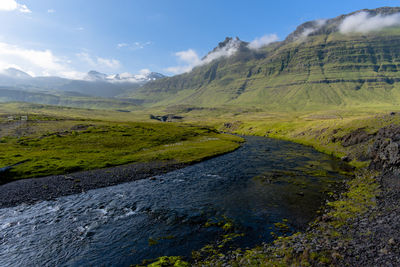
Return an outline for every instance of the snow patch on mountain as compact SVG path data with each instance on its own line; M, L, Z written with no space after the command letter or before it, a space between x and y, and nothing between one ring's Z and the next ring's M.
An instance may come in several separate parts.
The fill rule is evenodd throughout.
M165 77L164 75L159 73L153 72L147 69L143 69L137 74L132 74L127 72L119 74L113 74L109 75L95 71L89 71L85 78L84 79L88 81L95 81L99 82L100 81L104 82L117 83L144 83Z

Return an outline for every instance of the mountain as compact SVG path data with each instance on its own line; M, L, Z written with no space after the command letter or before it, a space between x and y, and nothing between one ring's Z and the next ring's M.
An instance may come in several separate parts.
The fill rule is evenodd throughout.
M88 72L84 80L75 80L58 77L33 77L26 73L17 69L10 68L0 72L0 86L5 86L9 88L15 87L16 90L23 90L33 92L50 94L66 92L73 92L76 94L99 97L116 97L123 94L127 91L131 92L148 82L165 77L164 75L158 73L147 71L143 71L136 75L128 73L109 75L98 72L93 70Z
M114 83L129 83L138 84L142 85L150 81L152 81L166 77L162 74L154 72L151 72L147 70L143 70L138 74L125 73L109 75L92 70L88 72L84 80L89 81L94 81L98 82L100 81Z
M184 104L198 106L213 107L223 105L262 107L268 109L285 110L325 109L330 107L400 105L400 8L385 7L372 10L365 9L331 19L311 21L301 25L283 41L272 43L259 49L252 49L250 44L237 39L229 38L222 42L204 58L201 63L191 71L180 75L151 81L134 92L129 93L130 97L144 101L149 105L173 105Z
M11 78L20 79L29 79L33 77L31 76L25 72L22 71L14 68L9 68L5 70L4 69L3 75L5 75Z
M13 87L0 87L0 102L26 102L40 104L56 105L70 107L105 109L112 109L124 112L136 109L139 103L137 101L126 99L115 99L87 96L73 92L63 92L56 94L52 94L40 92L35 92L23 90L19 90Z
M85 80L90 81L106 81L107 79L107 74L101 73L97 71L93 70L92 70L88 72L85 78Z

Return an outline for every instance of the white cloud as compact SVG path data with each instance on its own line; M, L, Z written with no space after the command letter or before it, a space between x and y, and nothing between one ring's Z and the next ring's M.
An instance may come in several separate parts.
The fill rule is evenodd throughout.
M195 66L200 65L202 61L196 52L192 49L189 49L184 51L176 52L175 55L178 59L178 61L184 64L184 65L170 67L165 70L171 73L178 74L188 72L192 70Z
M175 74L180 74L184 73L189 72L193 69L194 66L186 65L184 66L175 66L166 68L165 71Z
M153 44L153 42L149 41L145 42L135 42L131 44L125 43L121 43L117 44L117 48L124 48L124 47L128 48L132 50L135 50L142 49L148 46Z
M175 53L175 54L179 59L181 61L186 63L190 65L197 65L201 63L201 60L198 55L194 50L190 49L188 49L188 50Z
M79 78L82 74L72 69L69 65L68 60L55 56L51 50L40 50L28 49L18 46L10 44L4 42L0 42L0 70L12 67L22 70L34 76L59 76L71 78Z
M251 42L250 42L248 46L250 49L254 49L256 50L269 44L273 42L275 42L279 40L278 36L275 34L268 34L261 37L262 38L257 38Z
M400 26L400 13L397 13L390 15L383 16L379 14L374 16L366 12L360 12L345 18L339 27L340 32L345 34L353 32L366 33L372 31L377 31L382 29L386 27L396 26Z
M114 59L108 59L100 57L93 57L88 54L89 53L83 52L82 53L78 53L77 56L80 60L88 64L90 67L98 69L117 69L121 67L121 63L118 60Z
M19 12L26 13L31 13L31 11L27 6L23 4L19 4L17 1L13 0L1 0L0 3L0 11L13 11L18 10Z
M152 72L148 69L141 69L139 72L140 75L145 75L146 76L150 74Z
M47 13L55 13L55 10L53 9L49 9L48 8Z
M32 13L32 11L25 5L18 4L18 10L23 13Z
M97 63L111 69L117 69L121 67L121 63L118 60L114 59L109 59L98 57L97 58Z
M126 43L119 43L118 45L117 43L117 48L121 48L126 47L129 45Z

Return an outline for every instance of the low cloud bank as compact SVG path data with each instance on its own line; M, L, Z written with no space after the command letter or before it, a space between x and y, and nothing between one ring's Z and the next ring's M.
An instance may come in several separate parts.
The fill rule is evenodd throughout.
M387 27L398 26L400 25L400 13L396 13L391 15L384 16L379 14L377 15L371 15L367 12L361 12L356 14L355 14L344 19L342 23L340 24L339 29L340 32L345 34L352 33L367 33L373 31L377 31Z

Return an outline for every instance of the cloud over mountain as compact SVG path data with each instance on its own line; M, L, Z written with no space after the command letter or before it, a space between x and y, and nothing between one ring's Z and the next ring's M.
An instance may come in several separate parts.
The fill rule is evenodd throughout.
M340 32L346 34L354 32L365 33L380 30L387 27L396 26L400 26L400 13L396 13L391 15L380 15L382 14L375 15L371 15L367 12L359 12L344 19L342 23L340 24L339 29Z
M251 49L259 49L273 42L275 42L279 40L278 36L275 34L268 34L258 38L254 39L253 41L249 43L248 47Z

